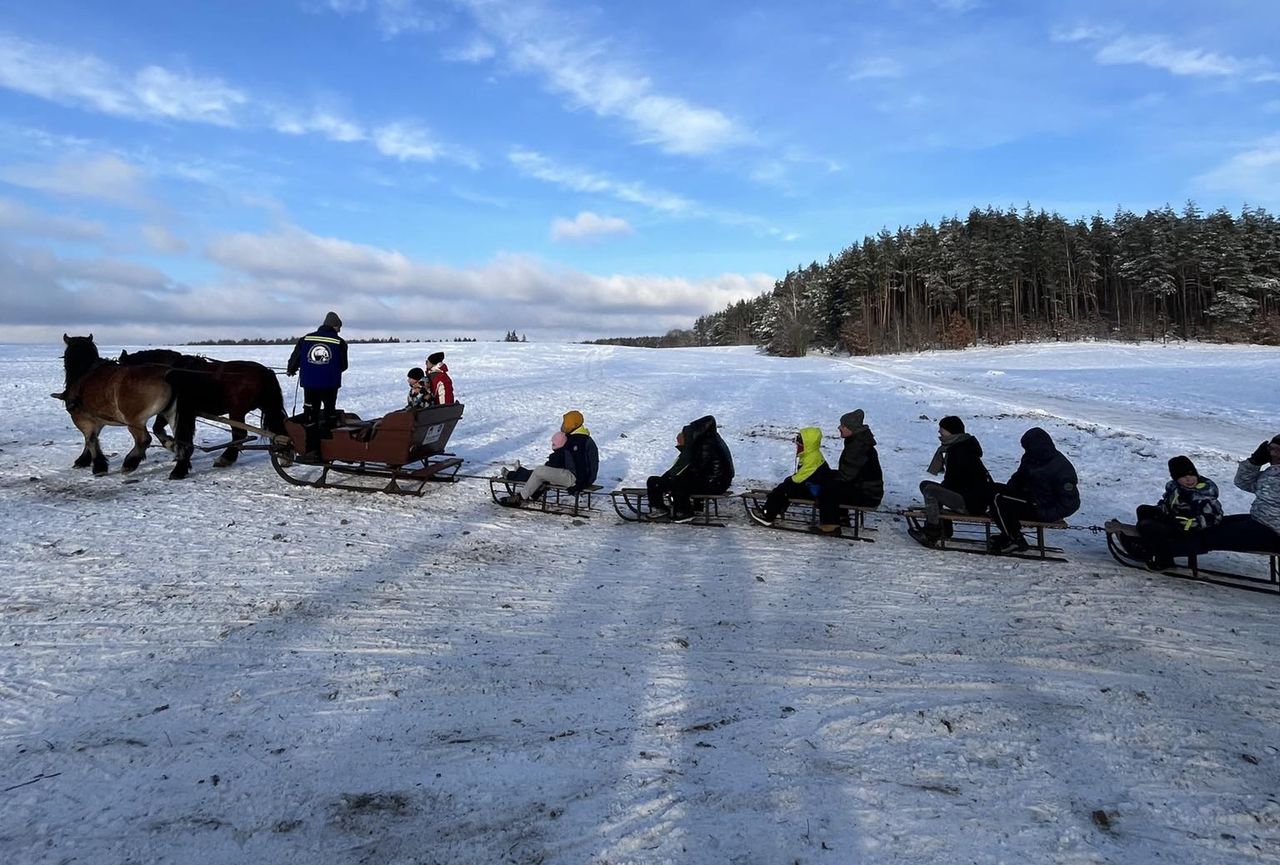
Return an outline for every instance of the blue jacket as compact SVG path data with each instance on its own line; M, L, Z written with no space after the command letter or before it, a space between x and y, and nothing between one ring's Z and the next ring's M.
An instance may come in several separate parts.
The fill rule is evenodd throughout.
M341 387L341 378L348 365L347 344L332 327L321 326L318 330L301 338L297 343L290 358L287 371L291 375L301 369L300 384L305 389L337 389Z

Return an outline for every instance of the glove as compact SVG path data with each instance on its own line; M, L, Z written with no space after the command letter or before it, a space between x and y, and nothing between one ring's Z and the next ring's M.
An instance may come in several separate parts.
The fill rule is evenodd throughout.
M1176 518L1176 520L1182 527L1183 531L1192 531L1197 527L1198 519L1189 517Z
M1257 466L1262 466L1267 464L1271 461L1270 454L1270 443L1263 441L1258 447L1248 458L1249 462Z
M297 370L296 369L292 369L287 371L287 377L293 377L297 374Z

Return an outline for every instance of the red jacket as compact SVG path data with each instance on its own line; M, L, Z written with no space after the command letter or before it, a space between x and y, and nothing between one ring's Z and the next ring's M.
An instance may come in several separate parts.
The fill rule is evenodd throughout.
M446 365L442 363L428 373L430 396L432 403L436 405L452 405L454 401L453 384Z

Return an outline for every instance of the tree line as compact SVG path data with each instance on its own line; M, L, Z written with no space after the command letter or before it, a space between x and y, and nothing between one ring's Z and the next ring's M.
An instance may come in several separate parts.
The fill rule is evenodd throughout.
M954 217L866 237L827 259L791 270L767 293L698 319L690 335L695 345L757 344L772 354L798 356L818 346L863 354L1056 339L1113 338L1130 340L1180 338L1280 344L1280 222L1262 208L1245 207L1238 216L1222 209L1206 214L1190 202L1178 213L1168 206L1139 215L1120 208L1113 218L1068 219L1046 211L974 209L963 219Z

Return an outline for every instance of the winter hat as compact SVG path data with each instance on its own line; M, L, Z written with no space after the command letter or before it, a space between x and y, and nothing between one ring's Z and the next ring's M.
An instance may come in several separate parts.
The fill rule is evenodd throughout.
M436 352L428 356L427 361L429 365L435 365L443 362L445 356L443 351L439 352Z
M425 377L424 371L419 367L414 367L409 370L406 377L415 381L419 381Z
M1055 448L1051 437L1044 429L1037 427L1033 427L1025 432L1019 441L1024 450L1029 450L1044 449L1051 450Z
M1171 478L1176 479L1188 475L1198 475L1196 468L1191 460L1182 454L1169 460L1169 470Z
M946 432L953 434L965 433L965 427L963 422L958 416L946 416L939 421L939 427Z
M841 416L840 421L840 425L851 430L856 430L864 424L864 420L865 414L863 410L857 409Z
M551 445L553 450L557 450L563 447L567 442L567 437L565 433L558 430L551 438Z
M322 326L331 328L335 330L340 330L342 326L342 321L336 312L330 310L325 317Z
M571 410L563 415L561 428L561 432L570 433L582 426L584 422L584 418L581 412L576 410Z

